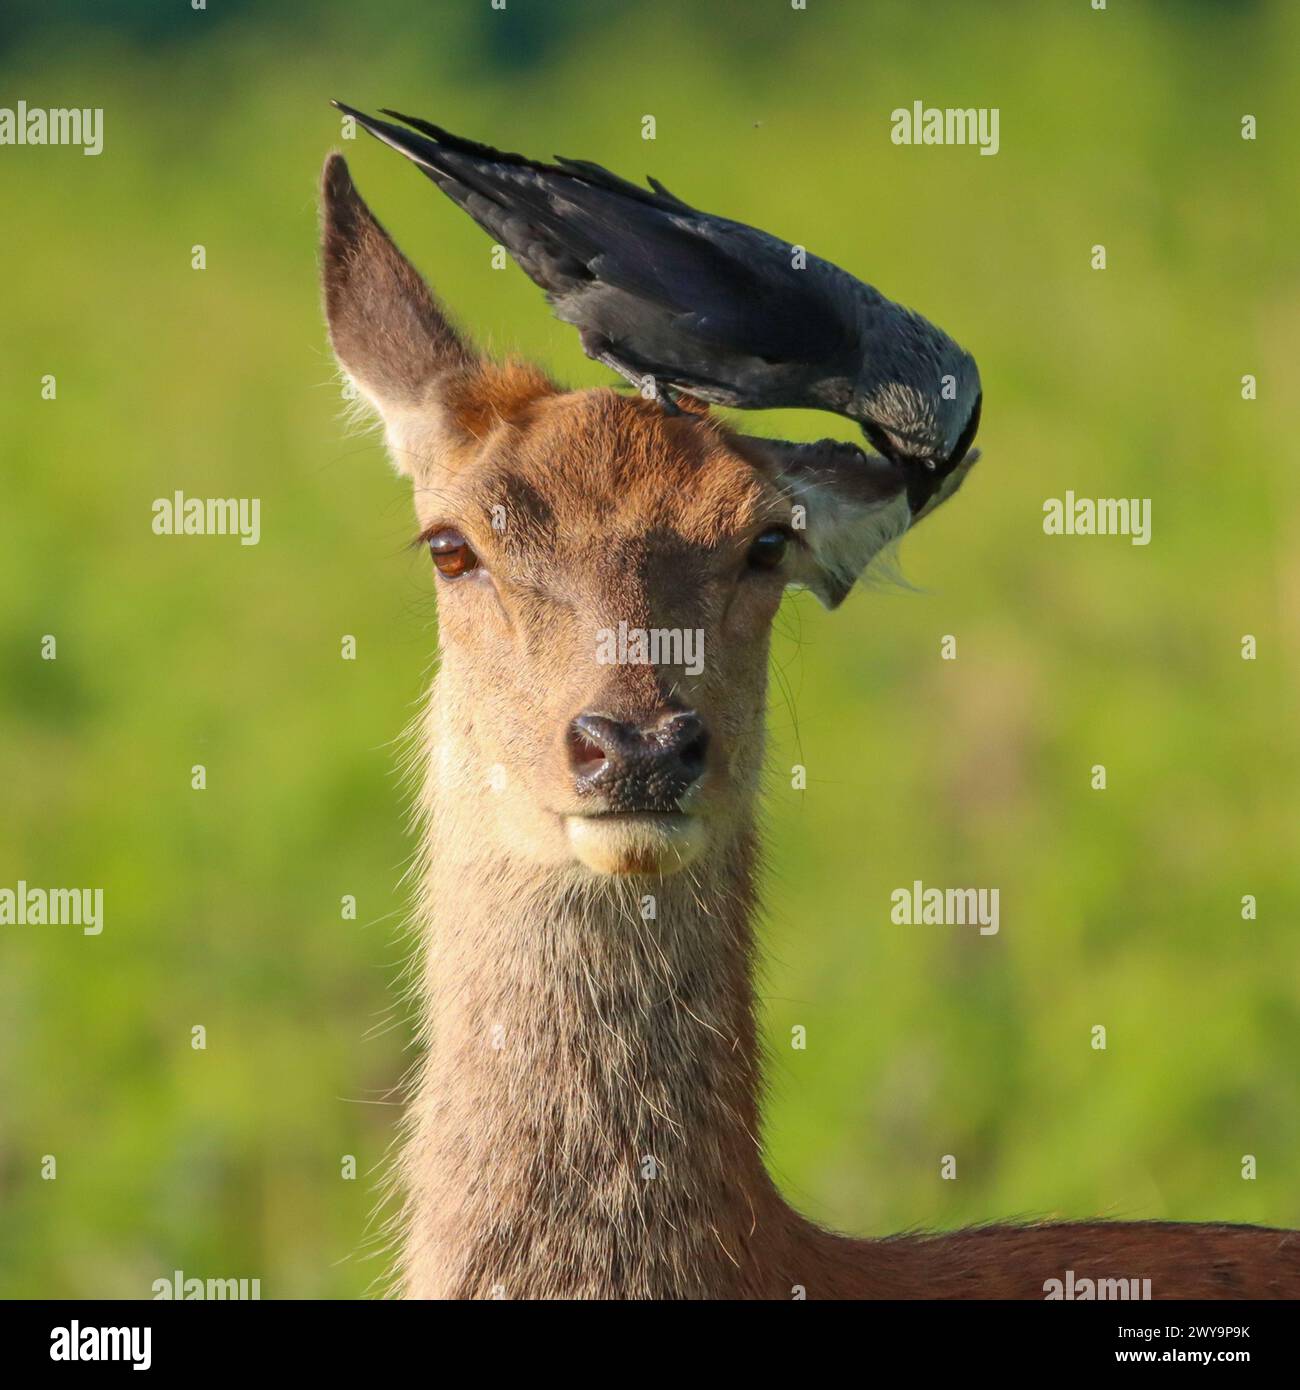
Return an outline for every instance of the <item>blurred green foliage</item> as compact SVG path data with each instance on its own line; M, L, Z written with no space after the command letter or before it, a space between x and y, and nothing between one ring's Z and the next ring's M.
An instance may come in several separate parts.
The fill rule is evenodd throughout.
M815 1217L863 1234L1051 1213L1300 1223L1295 814L1300 523L1295 445L1299 9L1291 4L853 4L761 5L468 3L211 4L201 13L180 4L74 4L16 18L0 56L3 104L103 106L105 152L3 147L5 307L0 319L0 787L0 882L104 886L106 930L0 927L0 1294L144 1297L164 1274L261 1277L264 1296L358 1296L384 1269L372 1212L412 1048L399 986L408 837L397 740L421 697L436 640L428 565L408 550L410 503L373 437L347 433L316 300L314 179L340 128L326 98L410 110L504 147L588 157L805 244L935 317L978 356L985 384L984 460L962 496L904 547L908 589L878 587L829 616L804 596L783 610L774 658L765 1019L771 1048L770 1161L792 1197ZM399 158L364 138L346 149L375 210L485 345L530 354L571 384L606 382L516 269L492 271L487 239ZM262 498L262 544L154 537L150 505L175 491ZM889 892L914 881L1001 887L1002 932L890 925ZM1065 492L1153 498L1153 543L1044 537L1041 503ZM892 146L888 112L914 102L1001 108L1001 152ZM813 439L829 422L801 414L757 424ZM1241 634L1258 636L1260 660L1240 660ZM1259 375L1260 400L1241 401L1244 372ZM342 634L358 636L359 660L339 660ZM1108 766L1109 790L1089 789L1092 764ZM1240 139L1241 114L1258 116L1259 140ZM942 635L958 636L958 660L939 661Z

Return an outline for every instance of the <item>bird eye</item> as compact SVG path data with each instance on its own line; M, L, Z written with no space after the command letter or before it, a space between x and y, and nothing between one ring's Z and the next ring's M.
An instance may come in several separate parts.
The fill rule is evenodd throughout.
M456 578L478 567L479 559L460 532L449 528L438 531L429 537L428 544L435 566L439 574L448 579Z
M785 528L777 526L769 528L758 535L751 545L747 557L747 564L752 569L767 571L775 570L781 563L786 555L790 539L789 533Z

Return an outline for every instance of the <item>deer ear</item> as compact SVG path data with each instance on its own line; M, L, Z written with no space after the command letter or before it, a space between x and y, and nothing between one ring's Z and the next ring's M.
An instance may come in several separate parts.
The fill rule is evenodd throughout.
M794 581L812 589L828 609L838 608L863 572L880 553L955 493L980 454L972 450L914 513L908 502L907 475L901 466L850 444L828 439L809 445L754 439L765 459L764 471L783 489L792 509L792 530L803 543L795 562Z
M375 219L357 191L343 157L335 153L326 160L322 178L322 278L325 307L332 345L340 365L384 420L398 469L405 471L402 422L418 412L452 426L445 403L453 381L477 365L476 356L458 336L422 278Z

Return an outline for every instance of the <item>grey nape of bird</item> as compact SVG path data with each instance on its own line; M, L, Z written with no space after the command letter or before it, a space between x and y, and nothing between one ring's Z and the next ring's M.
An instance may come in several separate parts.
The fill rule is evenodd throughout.
M982 392L975 360L940 329L843 270L751 226L700 211L677 198L653 177L644 189L590 162L559 157L550 165L464 139L424 120L385 110L386 122L335 101L335 106L413 162L507 251L544 293L558 318L578 328L584 351L639 387L650 377L661 392L680 390L715 404L743 409L806 408L829 410L855 419L874 448L905 471L910 504L917 511L966 456L978 428Z

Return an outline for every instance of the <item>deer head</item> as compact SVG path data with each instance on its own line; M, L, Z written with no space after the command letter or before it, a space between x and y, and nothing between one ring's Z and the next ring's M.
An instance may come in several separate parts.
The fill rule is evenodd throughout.
M435 715L434 799L466 803L481 831L529 862L594 875L669 874L725 846L748 824L761 761L769 631L786 587L805 586L834 608L878 552L954 492L976 456L972 454L914 516L899 466L845 444L795 446L736 434L705 414L666 411L659 403L607 389L564 391L531 366L487 361L453 328L429 289L365 206L339 155L324 170L323 281L331 339L339 362L380 416L394 465L412 482L421 538L431 550L438 596L441 661Z

